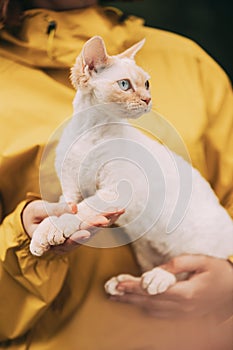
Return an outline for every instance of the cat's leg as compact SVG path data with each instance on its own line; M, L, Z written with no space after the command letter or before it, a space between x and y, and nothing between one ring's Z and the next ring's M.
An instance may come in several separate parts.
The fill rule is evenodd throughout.
M118 290L117 287L120 282L128 281L139 282L144 290L150 295L154 295L165 292L168 288L176 283L176 276L171 273L161 268L157 267L151 270L146 272L140 277L135 277L131 275L125 274L120 275L113 277L105 283L105 290L108 294L113 295L122 295L125 293Z
M75 214L77 213L77 204L81 202L83 200L82 196L80 192L76 191L72 196L68 196L67 193L65 196L63 195L60 196L59 201L61 203L67 203L67 204L70 208L72 213Z
M109 189L99 189L94 195L87 198L80 203L78 205L78 212L77 214L82 221L86 221L86 218L88 218L92 216L100 215L102 213L113 212L119 212L123 213L124 211L123 207L120 202L115 200L116 196L116 192Z
M77 213L77 204L81 202L83 199L82 195L78 186L76 182L75 183L74 170L73 172L71 167L71 170L69 164L65 164L63 165L66 170L62 172L62 174L60 178L60 182L62 191L59 202L65 202L71 209L73 213Z
M153 269L154 267L162 265L165 261L164 260L164 255L158 250L156 246L152 244L152 243L149 239L148 240L146 235L138 239L134 242L132 242L134 252L138 263L140 267L142 272L146 272Z

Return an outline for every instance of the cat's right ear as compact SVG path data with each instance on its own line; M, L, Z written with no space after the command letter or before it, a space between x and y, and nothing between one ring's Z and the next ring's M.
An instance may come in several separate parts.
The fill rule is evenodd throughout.
M71 74L70 76L71 82L75 89L82 87L87 87L89 78L93 72L97 72L109 65L111 61L111 57L107 55L105 45L103 39L99 36L94 36L85 43L81 53L77 58L75 64L71 69Z
M84 46L82 51L82 55L84 66L88 66L88 70L97 72L102 69L104 68L109 64L110 60L110 56L107 54L105 45L103 39L99 36L95 36L86 42Z

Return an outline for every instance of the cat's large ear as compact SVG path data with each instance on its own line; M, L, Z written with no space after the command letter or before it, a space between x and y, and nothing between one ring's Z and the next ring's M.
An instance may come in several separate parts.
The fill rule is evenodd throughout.
M128 58L133 60L138 51L142 48L145 42L145 39L142 39L142 40L132 46L120 54L116 56L118 57L121 58Z
M99 36L94 36L86 42L83 48L82 53L83 62L85 66L88 66L89 70L93 70L97 72L105 67L109 64L110 58L107 53L103 39Z
M94 36L85 43L81 53L77 58L75 64L71 69L71 73L70 77L72 85L77 89L81 87L87 87L90 76L93 71L97 72L105 67L111 63L111 57L107 55L105 45L103 39L99 36Z

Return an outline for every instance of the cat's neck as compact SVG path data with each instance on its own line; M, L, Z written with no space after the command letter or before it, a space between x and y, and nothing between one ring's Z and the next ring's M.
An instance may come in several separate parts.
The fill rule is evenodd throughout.
M72 114L77 114L82 112L85 110L87 110L96 104L96 102L93 95L91 94L85 93L87 94L82 93L79 89L79 91L77 91L75 97L73 101L73 107L74 113Z
M79 123L80 128L83 129L91 128L91 127L99 125L105 125L106 129L107 129L109 125L114 123L119 124L123 123L124 124L128 124L128 121L124 118L116 115L115 111L114 104L97 104L95 98L90 94L84 94L80 91L78 91L73 102L73 107L74 111L73 116Z

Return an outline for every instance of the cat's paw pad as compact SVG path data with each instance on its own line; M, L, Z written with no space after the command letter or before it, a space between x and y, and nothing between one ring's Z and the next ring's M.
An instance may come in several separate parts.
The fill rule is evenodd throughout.
M153 295L154 295L165 292L169 287L176 283L176 276L171 273L161 268L156 268L144 273L142 276L142 288L146 290L148 294Z

